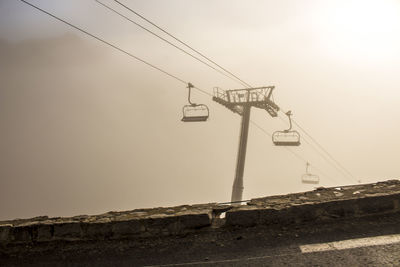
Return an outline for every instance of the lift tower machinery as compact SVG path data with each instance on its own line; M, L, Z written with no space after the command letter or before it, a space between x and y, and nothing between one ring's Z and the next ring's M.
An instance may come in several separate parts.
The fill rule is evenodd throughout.
M251 107L259 108L265 110L273 117L277 117L277 113L279 110L278 104L277 106L272 99L272 93L275 87L273 86L265 86L267 87L249 88L245 89L223 90L219 88L214 88L214 93L213 100L229 109L230 110L242 116L240 138L234 182L233 184L231 202L236 203L242 201L243 188L243 178L245 162L250 116Z

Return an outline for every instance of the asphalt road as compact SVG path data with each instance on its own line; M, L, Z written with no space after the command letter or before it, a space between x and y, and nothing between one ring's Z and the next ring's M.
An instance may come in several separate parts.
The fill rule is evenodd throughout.
M127 240L92 242L67 242L40 244L25 246L13 246L0 248L0 266L400 266L400 213L382 216L343 220L337 220L322 224L313 223L284 227L278 225L266 227L253 227L242 229L215 229L177 237L159 238L139 240Z
M163 265L148 265L151 266L400 266L400 241L394 244L380 245L374 245L342 250L333 250L321 252L307 253L302 253L298 247L292 246L279 248L272 251L265 250L263 255L252 257L240 256L229 259L221 260L206 260L194 262L182 262Z

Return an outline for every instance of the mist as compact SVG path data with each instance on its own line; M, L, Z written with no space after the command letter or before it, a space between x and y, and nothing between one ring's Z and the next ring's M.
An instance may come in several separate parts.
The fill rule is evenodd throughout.
M180 128L181 108L187 93L175 89L171 91L161 90L154 84L148 84L146 74L135 75L130 62L110 55L110 50L98 47L71 34L55 38L23 41L18 43L1 42L1 61L8 63L7 68L1 72L2 87L1 94L1 174L2 179L1 210L5 217L31 216L39 214L62 215L101 212L111 210L200 202L221 190L220 180L204 185L205 168L217 169L212 160L206 153L216 155L203 145L206 138L218 141L218 134L207 132L199 125L185 129ZM192 196L199 188L203 188L202 196ZM224 162L224 153L220 153L220 163ZM182 93L180 98L174 95L174 91ZM229 187L224 198L228 199ZM213 180L219 175L216 171Z
M214 102L206 95L194 91L195 102L209 105L211 118L205 123L181 123L182 106L187 104L187 90L183 84L123 54L68 28L20 4L2 3L0 10L24 10L18 17L2 16L0 38L0 219L23 218L42 215L65 216L160 206L229 201L234 175L239 134L240 117ZM397 161L400 142L396 139L399 134L400 66L399 39L390 39L391 31L386 34L385 27L354 28L356 35L338 34L335 19L343 4L320 5L310 0L303 9L285 2L279 5L266 2L261 7L279 15L265 20L259 15L248 19L239 10L256 10L256 1L247 5L236 2L227 9L222 0L211 7L198 2L189 7L179 1L171 1L170 14L179 8L200 9L196 16L183 15L180 19L153 7L157 4L151 0L148 5L138 4L139 8L193 43L203 51L255 86L275 85L274 98L279 106L293 111L293 118L353 174L353 179L338 171L306 142L292 150L304 159L300 159L286 149L273 146L270 137L253 125L250 129L245 172L244 199L309 190L315 186L302 184L300 177L305 171L305 160L311 162L311 171L321 176L320 186L334 186L398 178L400 173ZM214 85L225 89L236 89L240 86L154 39L113 18L109 24L97 31L107 39L211 93ZM252 109L251 118L269 133L286 128L287 122L271 118L265 111ZM93 30L99 21L84 8L96 4L85 2L85 6L71 18ZM69 5L52 4L53 11L70 15L78 3ZM393 30L400 28L399 15L390 13L388 25L394 25ZM96 6L99 18L108 21L110 14ZM381 38L374 42L368 33L375 33ZM122 25L121 29L111 32L114 25ZM376 14L389 12L382 8ZM38 1L45 6L48 2Z

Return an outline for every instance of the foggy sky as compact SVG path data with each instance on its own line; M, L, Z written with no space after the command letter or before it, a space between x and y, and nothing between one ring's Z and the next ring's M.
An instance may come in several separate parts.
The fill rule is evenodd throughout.
M185 124L181 122L181 109L187 100L185 85L38 12L18 1L2 0L0 7L0 219L43 215L66 216L148 207L226 201L230 199L238 143L240 118L197 91L193 96L197 102L208 104L211 118L207 123ZM321 176L321 186L352 184L359 180L370 182L399 177L398 154L400 82L400 1L179 1L124 1L130 6L147 16L236 74L253 86L276 85L274 100L285 110L291 109L296 120L356 177L352 180L345 177L330 165L305 142L293 150L311 163L311 171ZM31 1L67 19L211 93L214 85L226 89L242 88L238 84L217 73L106 10L93 1ZM305 163L283 148L273 146L270 137L251 125L244 180L244 199L313 189L313 185L301 185L300 178L305 171ZM282 121L270 117L265 111L252 109L252 119L270 133L287 127ZM313 166L324 172L319 173Z

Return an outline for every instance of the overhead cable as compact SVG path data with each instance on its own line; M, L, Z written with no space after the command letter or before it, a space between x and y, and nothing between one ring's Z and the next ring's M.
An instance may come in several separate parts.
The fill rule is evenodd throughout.
M188 84L189 83L182 79L177 76L170 73L152 64L147 61L142 59L123 49L85 30L47 11L25 0L19 0L22 2L56 19L61 22L66 24L75 29L101 42L127 55L151 67L184 84ZM299 159L305 162L308 162L304 158L300 156L296 153L288 149L294 155ZM197 87L192 87L209 96L213 95L207 92L207 91ZM264 132L264 134L271 135L267 132L260 126L253 121L252 120L252 124L253 124ZM318 171L322 172L316 168L314 168ZM328 178L333 179L326 175L325 175ZM314 139L313 138L314 142L316 142Z
M217 63L185 42L176 37L175 36L156 24L137 12L132 9L126 5L117 0L113 0L117 3L139 17L155 27L172 38L191 50L193 51L207 60L217 66L224 71L229 74L242 84L248 87L252 87L252 86L241 79L239 77Z
M81 32L107 45L133 58L167 75L172 78L173 78L182 83L187 84L189 83L182 79L177 76L170 73L152 64L145 60L140 58L125 50L99 37L63 19L37 6L25 0L19 0L26 4L60 21ZM194 87L198 90L208 95L210 95L208 92L197 87Z
M228 75L224 72L216 68L208 63L193 55L189 53L183 49L172 43L166 39L160 36L159 35L140 24L134 21L116 10L109 6L98 0L95 0L95 1L111 11L115 13L134 24L144 30L153 35L172 46L193 58L209 67L223 75L231 79L233 79L232 77Z
M311 141L315 143L319 148L321 150L328 156L330 160L334 162L337 165L332 164L337 170L337 166L340 167L342 173L346 175L355 180L357 180L349 170L347 169L329 153L325 148L302 127L293 119L292 118L293 123L304 133L311 139ZM316 148L314 147L309 143L311 147L313 147L315 151L316 151L320 154ZM282 109L280 110L284 113L286 112ZM328 161L326 162L330 162L325 158L327 157L323 157Z
M191 46L179 39L161 27L156 24L126 5L122 3L118 0L113 0L117 3L133 13L166 34L177 41L198 54L209 61L217 66L224 71L237 79L241 84L247 86L245 87L251 88L252 86L246 82L239 78L239 77L206 56L202 53L195 49ZM293 119L294 124L295 124L324 152L328 155L328 156L336 165L332 164L325 156L323 157L326 161L337 169L338 169L338 165L342 170L339 172L343 173L343 171L352 178L355 179L353 175L341 164L321 145L303 128ZM321 153L313 146L311 146L317 153L321 155ZM126 17L117 12L118 11L112 10L115 12L126 18ZM163 38L156 35L160 38L163 39ZM100 3L98 0L95 1ZM150 32L154 34L151 30ZM171 44L168 40L167 42ZM148 29L144 29L148 31ZM129 18L126 19L130 20ZM138 25L137 23L133 22ZM187 53L186 51L183 52Z
M304 158L297 153L287 147L284 147L286 150L293 154L296 158L304 163L310 162ZM261 131L265 134L270 137L272 137L272 135L262 127L258 124L251 120L249 121ZM316 170L327 178L335 182L337 182L337 180L327 175L325 175L327 174L320 169L315 167L313 168Z
M330 165L340 173L343 178L347 179L349 178L347 173L342 169L335 164L331 162L333 160L329 158L328 159L327 155L320 151L314 144L309 141L303 135L302 140L303 140L302 142L303 144L303 141L307 144L317 153ZM286 123L286 121L278 114L279 119L281 119L281 121ZM352 178L354 177L349 177ZM293 122L293 119L292 120Z
M346 168L339 162L316 140L303 128L295 121L294 120L294 124L296 124L299 129L303 131L316 145L323 151L340 167L351 177L354 179L356 179L350 171Z

